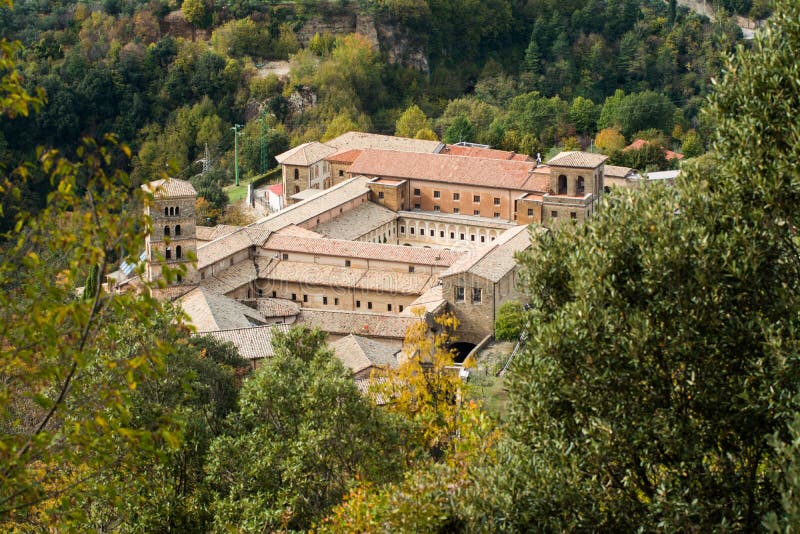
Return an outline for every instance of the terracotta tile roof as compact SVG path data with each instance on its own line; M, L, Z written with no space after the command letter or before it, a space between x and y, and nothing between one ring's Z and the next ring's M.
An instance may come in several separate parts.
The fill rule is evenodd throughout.
M349 150L343 150L328 156L325 159L326 161L338 163L351 163L357 159L362 153L362 149L353 149Z
M514 253L527 249L531 244L527 226L519 226L503 233L492 245L475 250L439 275L442 278L458 274L469 273L489 280L493 282L497 282L516 266Z
M372 202L365 202L357 207L342 214L329 221L316 226L315 231L327 237L345 240L354 240L395 220L398 216L395 212Z
M283 184L281 183L276 183L278 184L273 184L265 188L274 194L279 196L283 194Z
M550 166L582 168L589 168L593 169L604 163L608 158L608 156L586 152L576 151L565 151L560 153L546 163Z
M299 145L285 152L275 156L278 164L285 165L308 166L319 161L331 153L335 152L335 149L318 142L311 142Z
M190 182L174 178L168 178L152 181L141 186L144 191L151 193L157 198L185 197L190 196L197 196L197 192Z
M325 256L334 256L346 258L357 258L390 261L410 264L440 266L449 266L460 257L461 253L439 249L416 247L334 239L319 239L285 236L273 233L264 245L264 249L288 253L295 252Z
M631 150L640 150L646 146L652 144L651 142L646 140L640 139L636 139L630 144L624 148L623 147L623 152ZM671 159L675 159L682 160L684 157L684 155L661 147L667 160Z
M516 154L515 152L486 148L451 145L447 145L438 153L442 154L462 156L521 161L535 161L525 154Z
M356 335L352 334L329 344L337 358L354 374L361 372L371 367L397 368L398 364L396 354L402 350L402 343L394 342L379 341Z
M226 296L214 293L203 287L198 287L183 296L177 301L189 318L190 323L194 325L198 332L205 332L235 328L249 327L267 322L264 316L257 311Z
M665 157L667 160L674 159L680 160L684 159L684 155L670 150L665 149L664 154L665 152Z
M303 308L297 322L315 326L328 333L339 335L345 335L353 333L363 336L375 337L379 338L404 339L407 329L421 320L417 317L349 311L326 310Z
M413 302L406 306L401 315L408 316L415 316L415 310L421 307L427 313L436 315L444 311L447 304L446 298L444 298L441 285L437 285L431 287L421 295Z
M633 170L633 169L627 167L608 165L604 165L604 176L615 178L623 178L629 175Z
M220 341L233 343L236 347L241 357L251 360L257 360L267 358L274 356L273 340L276 332L287 333L291 326L287 324L276 324L254 327L230 329L208 332L202 335L208 335Z
M414 139L370 133L358 132L351 131L331 140L327 141L325 144L336 149L338 151L343 151L355 149L379 149L403 152L432 153L438 150L443 144L436 141Z
M404 179L411 179L489 187L496 187L517 190L542 190L541 180L533 173L534 163L528 162L458 156L451 156L440 154L406 154L394 151L376 150L366 150L350 167L348 171L354 175L377 176Z

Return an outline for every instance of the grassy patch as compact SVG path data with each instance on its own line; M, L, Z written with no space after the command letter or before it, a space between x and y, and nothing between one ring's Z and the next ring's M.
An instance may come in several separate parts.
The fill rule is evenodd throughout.
M230 204L234 204L239 202L245 198L247 193L249 180L240 180L240 184L238 187L234 184L224 187L223 189L228 196Z

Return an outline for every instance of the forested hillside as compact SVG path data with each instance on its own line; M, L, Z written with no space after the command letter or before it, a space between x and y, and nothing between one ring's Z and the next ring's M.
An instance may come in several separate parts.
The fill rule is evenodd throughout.
M557 146L587 146L600 128L617 127L625 138L613 135L610 151L638 136L678 149L687 137L690 156L700 152L709 133L696 114L712 78L720 73L720 52L730 51L739 33L732 21L711 21L658 0L470 0L310 1L273 3L238 1L224 4L207 0L112 0L81 2L23 2L0 11L0 28L6 37L21 40L20 63L27 88L43 87L47 101L39 114L0 121L0 150L7 170L42 146L73 153L81 138L113 132L134 149L131 170L136 182L151 180L165 172L188 179L201 169L195 164L208 147L214 183L197 184L213 204L226 204L217 184L226 182L232 171L233 124L243 124L241 155L243 173L253 176L272 166L272 156L299 142L331 137L352 129L483 143L532 155ZM50 186L43 176L32 173L23 190L23 207L40 207ZM272 74L268 61L289 60L289 77ZM356 27L367 36L346 34ZM6 222L16 207L8 206Z

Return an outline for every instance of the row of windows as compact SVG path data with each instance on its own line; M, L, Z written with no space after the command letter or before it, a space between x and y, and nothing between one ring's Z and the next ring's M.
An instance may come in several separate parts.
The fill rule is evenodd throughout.
M570 218L573 220L577 220L577 212L572 211L574 212L570 212ZM552 212L551 210L551 218L555 218L554 219L558 217L558 211L553 210ZM529 215L532 215L532 210L529 209Z
M176 225L174 229L174 235L176 236L180 236L181 234L181 227L180 225ZM165 225L164 230L164 236L170 236L170 227Z
M475 236L477 234L469 234L470 241L475 241L478 236L481 243L486 243L486 235ZM431 237L436 237L436 229L431 229L427 231ZM417 230L413 227L409 227L409 235L415 235ZM465 242L467 234L463 233L459 233L459 239ZM456 239L456 232L452 231L449 233L451 241ZM426 236L426 230L422 227L419 231L419 236ZM445 231L439 229L439 238L445 238ZM400 233L405 235L405 226L400 226ZM495 240L495 236L491 236L491 241Z
M322 305L329 305L329 298L326 296L322 296ZM309 295L303 293L302 298L304 303L309 303ZM339 297L333 297L333 306L339 306ZM291 301L297 301L297 293L291 293ZM393 306L390 302L387 306L387 312L393 312ZM367 303L367 309L372 310L373 308L373 303L369 300ZM361 308L362 304L360 300L356 300L356 308ZM404 305L399 305L398 309L401 313L404 309ZM273 298L277 298L277 292L273 290L272 295ZM259 290L259 297L261 294L261 290Z
M455 286L455 302L465 302L465 286ZM482 299L482 288L471 288L472 297L471 302L474 303L481 303Z
M165 207L164 210L164 216L180 216L180 208L177 206L173 207Z
M473 203L481 203L481 195L473 195ZM441 192L438 190L433 190L433 198L437 199L441 197ZM493 204L497 206L501 205L501 199L498 197L493 197ZM452 198L455 202L460 200L460 193L452 193ZM414 196L421 196L421 189L414 189Z
M181 259L182 257L182 248L180 245L175 248L175 258L177 259ZM165 251L165 259L169 260L172 259L172 252L171 248L167 247Z

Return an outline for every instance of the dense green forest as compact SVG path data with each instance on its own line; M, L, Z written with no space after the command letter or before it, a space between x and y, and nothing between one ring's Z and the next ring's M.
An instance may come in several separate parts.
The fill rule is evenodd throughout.
M672 99L667 85L638 85L593 96L579 83L553 95L544 85L505 96L497 88L543 83L542 64L526 71L519 65L537 55L528 28L521 35L516 69L490 54L468 69L465 50L431 52L430 75L389 65L359 37L315 38L307 49L294 52L291 81L269 80L262 96L279 121L270 125L288 144L309 135L331 136L364 119L375 129L429 135L495 135L471 111L490 110L488 125L546 147L573 137L578 144L603 128L608 143L654 127L667 144L682 119L699 128L708 153L685 163L675 186L613 191L587 224L533 236L533 247L519 258L528 308L508 306L506 325L527 331L527 344L508 372L508 413L496 418L471 399L470 388L444 369L451 363L447 344L458 331L452 317L442 317L433 337L424 323L408 335L410 360L369 396L361 394L320 333L299 327L275 338L275 356L254 372L229 345L190 335L174 309L143 294L105 294L97 278L119 257L142 249L141 214L129 206L146 201L136 182L148 175L142 156L169 143L185 142L187 164L201 152L197 132L227 131L230 112L204 94L170 109L159 92L150 103L166 115L163 124L145 117L152 140L133 130L134 152L103 131L116 121L82 121L76 135L96 133L98 140L61 137L60 153L21 145L19 138L47 115L55 93L38 93L30 78L62 83L67 77L33 72L50 62L24 59L32 52L0 39L0 107L7 144L0 190L6 207L29 197L37 183L52 191L39 210L17 209L0 245L0 525L3 531L382 532L679 531L793 532L800 519L800 273L798 156L800 146L800 82L800 3L776 0L776 13L751 47L739 46L728 60L705 56L718 69L719 84L691 76L697 92L708 91L701 113ZM301 86L318 94L317 106L300 113L281 105ZM178 50L164 71L142 69L143 76L169 72L183 49L223 57L192 39L174 39ZM679 11L672 26L665 10L664 31L695 21L709 47L714 31L708 23ZM378 5L387 17L419 17L421 1ZM575 132L536 122L553 117L568 98ZM195 3L198 27L215 24L215 12ZM593 108L594 122L579 128L574 108ZM224 82L193 64L183 77ZM293 40L279 22L275 47ZM650 27L658 18L641 14L632 27ZM402 91L384 91L399 78L408 82ZM124 4L108 5L118 19L124 18ZM240 63L225 57L220 76ZM448 82L432 86L437 73L449 72ZM71 105L96 108L75 94ZM722 32L717 46L726 52L731 45ZM438 38L431 25L427 47Z
M0 11L0 31L10 39L18 39L24 47L18 57L27 88L43 88L47 102L35 116L0 119L0 145L6 170L31 157L37 147L55 148L73 155L82 137L114 133L135 152L129 168L136 183L151 180L165 172L188 179L200 172L197 161L208 154L213 173L196 186L219 209L227 202L220 189L232 175L233 124L245 124L241 135L242 167L246 175L259 174L274 164L272 156L302 141L330 138L352 129L477 142L529 154L546 153L553 147L590 148L597 131L614 127L615 140L600 147L616 154L615 163L664 169L663 157L622 157L617 149L639 136L692 156L702 152L710 130L697 113L713 77L719 75L721 53L731 51L740 34L732 20L710 21L682 8L673 10L661 0L493 0L489 1L417 0L264 3L237 1L224 4L203 0L105 0L101 2L22 2ZM303 44L298 35L305 24L354 15L365 16L386 35L377 44L357 35L317 34ZM42 174L31 173L22 196L24 208L41 208L50 185ZM265 62L290 60L289 78L266 74ZM7 206L4 226L9 226L15 206ZM398 129L403 112L418 112ZM399 45L407 54L388 60Z

